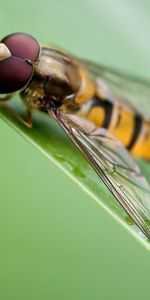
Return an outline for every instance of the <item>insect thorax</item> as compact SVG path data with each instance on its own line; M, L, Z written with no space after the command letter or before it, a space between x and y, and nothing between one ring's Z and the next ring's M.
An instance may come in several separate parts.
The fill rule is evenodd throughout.
M81 78L79 73L77 64L74 60L60 52L54 49L42 47L40 56L34 70L33 76L31 80L26 88L21 94L22 97L26 104L31 108L38 109L46 111L50 105L52 101L56 103L58 107L64 101L69 101L75 98L77 93L80 89L81 83Z

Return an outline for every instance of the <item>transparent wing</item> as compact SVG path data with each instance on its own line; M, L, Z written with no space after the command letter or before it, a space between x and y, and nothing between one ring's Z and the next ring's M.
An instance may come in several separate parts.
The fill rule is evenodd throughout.
M94 168L98 175L106 185L114 196L149 239L150 237L150 188L146 180L140 172L139 168L123 145L106 130L104 129L95 129L93 123L87 121L78 116L64 113L60 110L52 110L48 112L60 125L65 131Z
M96 82L98 89L103 94L111 100L117 102L118 100L118 104L124 104L129 106L139 113L144 115L145 117L150 118L150 82L128 75L123 74L112 69L106 68L90 61L80 60L81 64L85 67L92 77Z

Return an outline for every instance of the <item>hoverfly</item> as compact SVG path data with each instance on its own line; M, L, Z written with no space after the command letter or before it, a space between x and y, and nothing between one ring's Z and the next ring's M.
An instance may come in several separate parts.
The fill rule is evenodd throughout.
M4 95L0 100L0 105L4 105L16 92L19 93L26 105L28 112L28 120L26 121L14 112L14 114L19 120L30 128L32 127L32 122L31 115L33 110L37 109L46 113L56 121L64 130L78 148L87 159L101 179L128 214L145 234L150 239L150 188L148 183L141 173L139 168L132 157L132 155L138 156L144 159L150 159L150 121L146 115L142 115L136 108L136 102L140 99L144 101L149 100L150 94L150 87L148 83L125 76L103 67L87 61L79 59L64 53L52 47L40 46L38 42L31 36L23 33L17 33L6 36L0 43L0 93Z

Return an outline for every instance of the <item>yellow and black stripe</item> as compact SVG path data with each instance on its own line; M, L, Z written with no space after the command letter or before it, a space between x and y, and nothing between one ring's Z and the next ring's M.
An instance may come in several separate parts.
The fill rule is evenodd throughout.
M102 127L107 129L119 139L133 155L140 156L146 159L150 159L150 122L144 120L142 116L135 113L131 110L126 109L123 107L117 105L108 99L101 99L97 97L93 97L93 98L87 101L80 105L80 110L79 108L78 114L94 122L97 127Z
M138 138L140 135L142 127L142 124L143 120L141 116L137 114L138 115L134 115L134 126L133 133L131 137L130 142L127 147L128 150L132 150L132 149L136 143L138 139Z

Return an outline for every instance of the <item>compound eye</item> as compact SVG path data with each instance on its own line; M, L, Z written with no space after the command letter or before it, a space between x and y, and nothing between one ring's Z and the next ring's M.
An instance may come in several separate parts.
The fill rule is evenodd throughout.
M33 70L32 66L22 59L17 57L12 56L8 58L7 59L0 61L0 93L4 94L11 93L17 91L18 91L24 87L28 82L32 76Z
M29 35L21 33L15 33L17 34L12 34L6 37L1 41L0 46L1 44L0 53L0 93L5 93L5 94L14 92L23 89L27 84L32 77L33 73L33 69L32 62L30 65L29 61L36 62L39 56L40 51L40 47L37 41Z
M17 33L6 36L1 42L2 43L4 43L7 47L13 56L19 57L24 59L28 59L35 62L38 58L40 50L40 48L39 44L32 36L22 33Z

